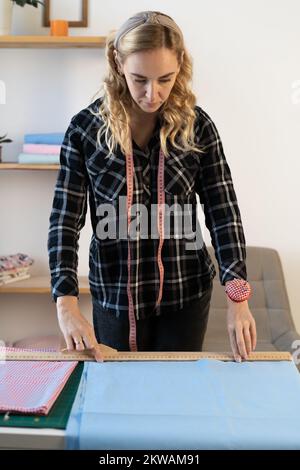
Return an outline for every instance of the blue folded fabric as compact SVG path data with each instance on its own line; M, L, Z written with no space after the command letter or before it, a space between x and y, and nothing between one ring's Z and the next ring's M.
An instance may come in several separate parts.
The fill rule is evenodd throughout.
M46 144L61 145L63 141L64 137L64 133L45 133L41 134L25 134L24 137L24 143L41 144Z
M60 156L58 155L46 154L36 154L20 153L18 157L18 162L24 164L59 164L60 160Z
M300 449L300 409L298 405L300 393L300 375L294 363L289 361L277 362L246 362L238 363L204 359L190 362L123 362L85 363L84 370L68 423L66 431L66 449L128 449L133 450L170 449L174 450L223 449Z

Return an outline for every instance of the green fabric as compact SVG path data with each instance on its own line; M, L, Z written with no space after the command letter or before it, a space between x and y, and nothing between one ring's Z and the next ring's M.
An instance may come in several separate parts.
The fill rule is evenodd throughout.
M56 401L55 402L47 416L17 414L9 414L9 420L4 420L4 414L0 414L0 426L11 427L23 427L46 428L52 428L65 429L78 387L82 373L84 364L83 362L79 362Z

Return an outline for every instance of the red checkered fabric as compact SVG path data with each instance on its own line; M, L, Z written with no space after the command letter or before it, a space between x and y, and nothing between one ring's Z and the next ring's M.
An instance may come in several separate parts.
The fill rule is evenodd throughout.
M9 411L16 413L47 415L66 383L71 374L78 362L74 361L59 362L57 361L3 361L0 362L0 414ZM12 351L22 351L26 349L0 347L0 351L1 357L5 357L5 352ZM33 351L38 349L30 349Z
M225 291L229 298L234 301L237 302L241 302L246 300L250 297L251 293L251 288L250 284L246 281L241 279L233 279L226 284Z

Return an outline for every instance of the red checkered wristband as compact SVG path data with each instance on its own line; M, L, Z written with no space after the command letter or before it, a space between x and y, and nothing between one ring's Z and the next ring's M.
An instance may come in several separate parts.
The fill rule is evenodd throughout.
M242 302L250 298L251 292L251 288L250 284L246 281L241 279L233 279L227 283L225 287L225 291L227 295L232 301L237 302Z

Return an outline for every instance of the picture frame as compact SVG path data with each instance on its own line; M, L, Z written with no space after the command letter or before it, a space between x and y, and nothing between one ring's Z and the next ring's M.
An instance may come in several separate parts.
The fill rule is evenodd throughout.
M81 18L78 20L72 20L68 21L68 26L71 27L87 27L88 25L88 0L78 0L81 12ZM46 27L50 27L50 20L52 19L56 19L55 17L51 18L51 0L44 0L44 5L43 26Z

